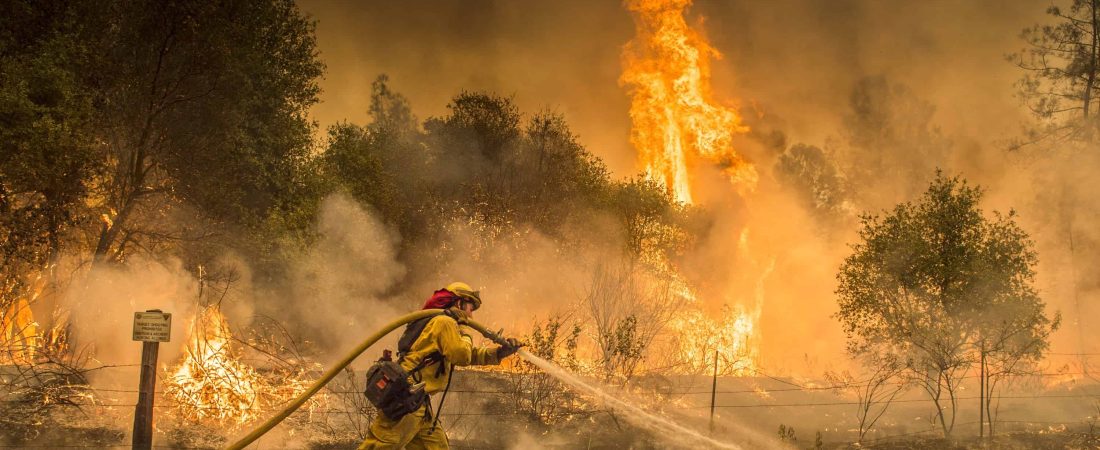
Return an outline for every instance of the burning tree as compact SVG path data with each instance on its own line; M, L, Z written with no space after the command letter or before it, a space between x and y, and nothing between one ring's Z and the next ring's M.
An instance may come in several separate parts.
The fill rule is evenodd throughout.
M847 335L849 351L855 355L886 355L905 364L905 377L926 391L937 409L935 413L945 437L951 434L958 406L957 395L962 376L986 350L996 332L1002 324L1013 323L1009 335L1029 337L1028 352L1019 354L1022 359L1041 354L1050 331L1057 326L1044 316L1043 305L1032 285L1036 258L1027 234L1014 223L1014 213L987 218L978 206L982 193L959 178L948 178L939 173L918 203L902 203L884 216L865 215L862 220L861 241L853 246L853 254L846 258L838 274L839 318ZM1029 313L1017 316L1012 312L1021 309Z

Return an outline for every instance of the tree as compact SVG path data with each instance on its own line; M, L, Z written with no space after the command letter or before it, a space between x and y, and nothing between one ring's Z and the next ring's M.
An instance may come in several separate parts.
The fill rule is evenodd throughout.
M329 127L327 145L317 160L320 176L328 186L326 192L336 189L345 191L359 201L369 205L389 224L395 227L402 237L401 244L403 252L421 241L437 239L439 227L431 213L435 211L431 204L428 188L432 179L430 165L431 157L407 99L390 88L388 76L380 75L371 84L371 97L368 112L371 122L361 126L346 121Z
M321 159L324 172L333 178L339 187L346 190L359 201L371 205L392 223L403 224L404 204L408 199L401 196L397 184L399 176L386 161L389 151L394 145L389 132L384 130L374 131L367 127L362 127L345 122L329 127L328 146ZM398 226L402 232L411 231L402 226Z
M978 342L981 409L980 415L990 437L994 436L997 414L995 406L997 389L1005 379L1011 376L1037 372L1036 364L1042 359L1044 353L1049 347L1049 337L1060 326L1060 314L1056 314L1053 320L1046 317L1043 311L1043 305L1036 296L1027 296L1018 299L1010 304L992 306L986 313L989 318L981 323L981 334ZM984 430L980 434L985 435Z
M525 359L517 358L508 373L508 386L505 396L517 414L524 415L541 424L550 425L563 421L582 411L575 399L575 395L558 380ZM547 318L545 322L535 321L531 330L523 340L529 344L528 351L543 359L556 363L570 370L578 371L577 356L577 344L582 330L576 323L570 324L571 320L567 315Z
M615 184L610 191L607 207L615 212L623 227L626 240L626 251L644 261L660 265L689 245L690 237L686 230L694 225L690 223L693 218L694 207L676 203L662 184L642 176L638 176Z
M434 278L458 252L479 262L485 254L508 259L523 254L532 231L555 240L563 254L580 255L579 248L605 246L607 239L591 239L593 227L623 237L623 251L635 258L658 258L662 264L692 243L686 227L693 226L691 211L676 204L660 185L641 178L614 182L602 161L584 149L561 115L546 110L525 116L509 98L487 93L464 92L452 99L446 115L427 119L420 128L405 97L390 88L388 77L380 76L371 84L370 122L364 125L341 123L330 128L325 152L316 160L328 188L347 191L358 200L369 204L402 235L401 259L411 273ZM506 245L516 251L495 251ZM459 236L464 242L446 242Z
M981 418L988 423L988 436L994 436L996 411L993 407L997 387L1008 376L1032 372L1049 346L1049 336L1060 326L1060 314L1056 313L1053 320L1046 317L1043 303L1033 285L1035 274L1033 268L1038 262L1029 238L1014 222L1014 212L1007 215L995 214L989 224L988 238L982 251L988 254L985 262L996 261L995 265L979 267L986 280L980 291L990 300L976 320L979 331L976 342L979 359L979 375L981 382Z
M105 164L103 146L94 138L94 99L87 93L80 69L95 55L88 45L95 35L83 21L88 17L96 17L96 11L88 5L70 6L65 2L18 2L10 2L0 19L0 90L0 328L10 328L14 322L36 323L29 311L52 312L39 294L52 292L56 264L64 248L80 239L79 229L89 221L90 212L84 201L90 193L93 180L103 175ZM32 339L39 339L37 326L23 330ZM7 333L0 333L0 348L10 343L4 342Z
M95 50L103 55L85 69L89 89L97 96L99 139L107 145L109 173L96 185L103 222L93 249L96 262L122 260L128 250L159 240L183 238L173 222L161 220L176 204L187 204L212 221L257 228L275 212L294 208L301 178L299 173L310 153L312 125L306 117L307 108L317 100L317 80L323 67L318 60L312 22L304 18L290 0L272 0L261 2L120 2L101 5L114 12L100 26L108 44Z
M1100 85L1100 5L1097 0L1073 0L1068 10L1052 5L1046 11L1058 21L1051 25L1036 25L1022 31L1021 36L1028 47L1007 57L1027 73L1017 84L1020 98L1041 121L1043 125L1029 133L1029 144L1052 137L1056 142L1092 140L1098 125L1092 106L1097 100L1097 89Z
M387 75L381 74L371 83L371 97L368 112L372 121L369 126L373 130L391 130L401 134L416 132L418 125L417 117L412 113L411 107L405 97L399 93L392 90L389 86L389 79Z
M956 395L962 375L980 356L973 353L983 342L988 343L1004 319L1021 320L1023 328L1035 331L1029 334L1044 344L1030 347L1041 353L1052 325L1043 312L1043 306L1032 286L1034 251L1026 233L1014 222L1014 213L987 218L979 207L982 192L958 177L947 178L940 172L917 203L903 202L883 216L863 215L859 243L853 245L853 253L845 259L838 274L839 319L847 336L850 354L888 356L904 363L906 377L927 393L937 409L935 413L945 436L951 435L959 403ZM1010 316L1021 308L1033 313L1022 317Z
M1072 0L1069 9L1051 5L1046 12L1054 20L1052 24L1031 26L1020 33L1027 47L1007 58L1025 72L1017 84L1019 96L1037 120L1037 125L1025 127L1025 139L1013 145L1012 150L1035 144L1046 150L1069 150L1061 152L1050 151L1046 156L1052 168L1036 171L1040 183L1058 187L1040 192L1038 201L1043 209L1054 205L1057 212L1050 215L1049 228L1057 230L1063 235L1070 267L1071 286L1076 317L1084 318L1092 316L1082 301L1100 282L1080 267L1089 267L1100 251L1100 242L1090 233L1081 233L1080 229L1089 229L1100 211L1092 191L1092 179L1100 160L1096 147L1097 130L1100 125L1093 104L1097 102L1097 88L1100 83L1100 3L1096 0ZM1088 325L1086 320L1076 320L1079 352L1088 353L1084 329ZM1055 174L1046 179L1042 179L1044 173Z

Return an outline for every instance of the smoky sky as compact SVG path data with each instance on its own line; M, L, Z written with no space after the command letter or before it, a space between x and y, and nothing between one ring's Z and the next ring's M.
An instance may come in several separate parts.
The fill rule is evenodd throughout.
M714 99L739 108L750 123L762 123L783 133L785 145L804 144L830 149L841 145L845 115L850 115L854 88L869 77L881 77L935 108L930 122L949 144L943 161L930 161L921 166L946 168L987 189L985 210L1018 210L1040 253L1039 281L1047 304L1070 315L1083 310L1069 300L1070 273L1057 217L1047 211L1050 180L1078 178L1084 187L1095 177L1091 174L1034 176L1008 153L1006 141L1020 136L1029 113L1015 96L1015 82L1024 74L1005 58L1024 47L1019 31L1035 24L1049 23L1045 2L978 0L971 1L781 0L766 2L696 0L687 13L688 23L701 28L722 58L711 64ZM634 37L634 20L619 1L340 1L300 0L301 9L316 19L320 56L327 66L320 103L311 112L323 128L341 120L365 123L371 81L380 74L388 74L393 88L407 97L420 120L446 114L447 101L462 91L487 91L511 97L527 115L547 108L562 113L583 146L606 162L616 178L628 177L640 171L630 142L629 97L620 83L622 46ZM772 205L750 218L734 215L772 248L762 248L759 255L783 255L768 283L763 320L764 353L774 355L828 334L819 347L842 351L837 323L828 316L835 311L834 274L856 232L855 224L830 238L822 238L797 224L773 226L801 215L773 192L757 192L756 205ZM744 151L768 178L772 161L749 142ZM714 240L715 247L733 248L734 233ZM1055 337L1055 347L1069 343L1070 332ZM1067 167L1050 163L1048 170L1065 171ZM783 311L804 312L794 320ZM1099 290L1086 295L1090 303ZM775 188L765 180L762 189Z
M343 2L300 2L302 9L318 20L317 34L322 58L328 66L321 104L314 108L315 117L323 126L339 120L365 121L370 81L382 72L390 76L392 87L408 97L419 118L444 114L447 101L462 91L489 91L513 97L522 110L530 114L546 108L562 113L587 147L607 160L614 170L631 173L634 165L627 139L629 131L629 100L618 86L620 46L632 37L633 23L617 2L495 2L481 1Z
M766 3L698 0L688 11L689 22L703 27L710 42L724 57L713 64L713 88L718 99L782 119L791 141L820 144L834 134L854 83L867 75L884 75L938 106L936 120L947 131L989 141L1015 133L1025 113L1013 96L1013 84L1020 74L1003 56L1022 47L1017 33L1024 27L1046 20L1043 4L1021 1L931 1L913 2L780 0ZM511 96L528 114L546 108L562 113L588 149L605 160L616 175L629 176L638 169L629 141L629 97L619 84L621 47L635 35L631 16L618 1L367 1L363 2L306 0L299 2L302 9L316 19L321 56L327 66L321 103L312 112L323 127L341 120L364 123L371 79L381 73L389 74L393 87L408 97L420 119L442 114L449 99L463 90L488 91Z

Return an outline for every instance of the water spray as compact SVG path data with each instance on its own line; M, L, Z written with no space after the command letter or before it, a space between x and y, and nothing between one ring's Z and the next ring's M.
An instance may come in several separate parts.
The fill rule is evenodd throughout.
M517 354L549 375L581 391L600 399L607 405L626 413L626 418L641 427L658 431L675 433L679 436L689 438L693 444L703 444L712 448L740 450L739 446L721 442L660 416L656 415L630 404L600 388L583 380L578 376L551 362L532 354L525 349L520 348ZM500 345L509 344L498 333L494 333L475 322L469 321L461 322L476 330L487 338Z
M641 427L665 433L672 433L679 438L686 438L692 442L683 442L685 447L698 448L702 445L708 448L715 448L741 450L739 446L718 441L663 417L653 414L626 402L615 395L585 381L576 375L544 359L534 355L524 349L521 349L516 353L546 373L571 386L589 394L599 399L609 406L626 413L625 418Z

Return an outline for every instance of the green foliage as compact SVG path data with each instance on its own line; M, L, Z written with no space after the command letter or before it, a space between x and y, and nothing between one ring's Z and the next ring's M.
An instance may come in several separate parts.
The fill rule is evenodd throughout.
M640 176L615 185L611 191L608 202L626 228L627 248L636 255L645 255L663 247L672 246L677 237L674 230L669 230L667 219L677 207L664 187L656 181Z
M28 279L57 257L63 247L74 239L74 228L90 219L82 201L90 195L91 181L102 175L105 163L101 147L94 136L94 101L84 90L79 69L90 57L89 50L81 45L80 21L75 11L67 11L64 3L38 2L12 2L0 20L0 73L0 256L0 309L26 288ZM71 30L67 34L56 30Z
M575 369L577 361L576 353L578 340L582 330L579 324L574 323L572 327L567 327L567 321L560 318L555 317L547 320L545 324L536 322L526 337L525 341L528 345L528 351L546 360L558 363L567 368ZM522 364L530 364L523 360ZM570 330L566 332L563 327Z
M501 159L520 136L521 113L510 99L490 94L463 92L454 98L447 108L451 111L449 116L432 120L426 125L431 134L435 134L451 146L450 154L461 162L476 165L482 162L495 162Z
M400 94L391 90L388 84L388 76L382 74L371 85L372 92L368 113L372 120L371 129L379 131L393 131L399 133L408 133L416 130L418 123L406 98Z
M0 96L3 145L0 190L5 251L41 262L47 252L94 253L97 260L122 261L129 252L199 254L200 243L218 235L235 235L221 241L245 250L269 251L277 235L300 235L319 190L309 164L313 126L305 115L319 93L316 81L322 71L313 34L314 27L289 0L219 2L85 1L12 2L0 29ZM49 252L26 247L31 242L47 241ZM259 237L255 240L233 239L241 235Z
M532 232L548 237L564 252L622 241L624 253L667 259L688 246L694 218L651 181L613 181L604 164L581 145L561 115L550 112L523 114L510 98L466 91L453 98L446 114L418 123L407 100L391 88L385 76L373 81L368 124L341 123L330 128L321 149L315 148L308 108L317 101L322 66L318 57L313 23L289 0L205 2L105 1L18 1L0 19L0 212L0 248L5 256L4 287L61 252L87 256L96 263L124 263L133 253L181 257L187 267L209 263L229 248L258 264L262 276L311 244L317 208L326 195L343 190L375 210L402 235L399 256L413 274L434 279L448 259L524 254L520 251L484 251L509 246L521 251Z
M135 185L132 189L110 189L107 205L122 213L132 201L159 202L152 195L161 191L190 204L213 219L248 226L260 224L267 215L300 201L301 173L309 157L313 127L306 117L307 109L316 102L322 65L317 59L313 23L303 17L291 1L275 0L263 2L190 3L126 2L118 4L119 14L111 25L113 45L94 69L102 81L95 92L103 98L102 124L120 132L105 139L118 161L133 161L143 173L135 174L123 164L116 165L113 179Z
M521 250L531 229L558 241L564 250L602 243L576 238L577 230L592 230L594 217L612 217L625 243L624 251L637 255L673 255L691 244L685 228L694 224L688 210L675 204L659 184L644 180L613 181L603 163L580 145L561 115L541 111L526 119L509 98L479 93L460 93L449 105L448 115L428 119L419 130L405 98L391 89L384 75L373 82L369 124L362 126L345 123L331 127L326 149L319 161L327 185L346 191L379 212L402 235L403 259L413 273L432 278L443 262L457 257L479 259L486 249L504 245ZM459 225L474 230L476 240L452 246L447 240L454 237L448 232ZM459 247L468 252L462 255L448 254Z
M937 340L940 334L930 332L934 327L959 326L961 332L967 332L979 313L994 307L1012 304L1041 304L1032 285L1034 274L1032 268L1037 261L1030 239L1014 221L1014 213L985 218L979 206L981 190L967 186L961 179L938 175L918 204L902 203L885 217L867 215L862 218L861 241L853 247L853 254L846 259L838 275L841 312L837 315L844 324L852 352L861 353L880 345L932 345L920 339Z
M636 315L630 314L616 325L613 332L612 343L613 343L612 354L620 356L624 358L639 358L645 345L641 342L637 332L637 320Z
M389 148L386 144L391 137L383 131L372 132L365 128L343 122L329 128L328 147L321 161L323 171L340 182L340 187L346 190L357 199L373 206L386 216L400 223L403 212L397 184L397 174L386 170L384 159Z
M949 178L938 174L918 203L901 203L883 217L868 215L862 218L861 241L853 246L853 254L846 258L838 274L839 318L848 337L848 350L855 355L871 355L903 362L913 380L925 388L937 403L945 392L953 408L959 373L973 363L975 346L1006 323L1024 321L1030 333L1014 333L1018 336L1030 336L1030 354L1039 355L1046 346L1046 338L1052 328L1033 285L1036 256L1027 234L1014 222L1014 214L985 216L979 207L981 191L957 177ZM940 408L940 418L946 435L951 432Z
M450 104L450 116L428 120L426 140L436 156L432 174L443 184L437 191L442 200L458 206L454 212L472 221L482 221L495 228L512 223L526 223L545 233L557 236L561 225L592 206L611 183L606 168L579 144L561 116L545 112L536 114L521 128L521 115L510 99L486 94L462 93Z
M601 348L602 363L600 368L606 382L616 378L624 382L631 379L645 356L644 352L650 344L651 336L646 336L640 328L636 314L632 313L616 322L605 325L606 329L596 330L604 336L598 336L597 340Z

